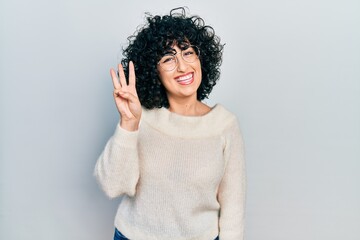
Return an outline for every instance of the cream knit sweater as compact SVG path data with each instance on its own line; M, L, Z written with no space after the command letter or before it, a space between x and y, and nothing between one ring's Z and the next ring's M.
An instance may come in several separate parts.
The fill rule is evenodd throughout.
M244 154L243 143L236 117L219 104L204 116L195 117L178 115L164 108L143 111L139 131L129 132L123 129L118 125L113 136L109 140L95 167L95 175L102 188L110 198L122 196L115 220L115 226L128 238L132 240L212 240L219 234L220 240L242 240L244 232L245 172Z

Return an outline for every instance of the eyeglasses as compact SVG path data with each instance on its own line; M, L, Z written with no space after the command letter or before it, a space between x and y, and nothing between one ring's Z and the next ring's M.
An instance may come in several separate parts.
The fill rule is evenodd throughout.
M170 71L174 70L177 66L178 65L178 61L176 56L178 53L177 52L173 53L166 54L162 57L158 63L158 64L162 69L166 71ZM200 51L198 47L193 45L192 45L187 48L181 51L181 56L184 61L188 63L192 63L196 61L198 59L200 55Z

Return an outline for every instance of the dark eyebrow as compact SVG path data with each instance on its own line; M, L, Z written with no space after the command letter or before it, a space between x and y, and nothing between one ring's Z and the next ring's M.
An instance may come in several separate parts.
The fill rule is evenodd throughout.
M172 54L176 54L177 52L175 49L171 48L164 50L163 55Z
M180 46L181 51L182 50L185 50L191 47L191 45L189 44L184 44Z

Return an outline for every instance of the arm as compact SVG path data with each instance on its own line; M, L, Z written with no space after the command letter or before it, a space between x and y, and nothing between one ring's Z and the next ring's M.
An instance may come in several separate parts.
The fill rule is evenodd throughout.
M224 152L224 157L226 165L224 175L219 187L218 198L220 205L220 214L219 223L220 233L219 238L222 240L244 240L244 226L245 204L246 181L244 151L244 145L237 122L235 120L234 123L227 133L226 144Z
M129 64L129 80L127 84L122 64L118 64L118 76L112 68L110 72L114 88L113 94L116 106L119 112L121 121L112 137L108 142L103 152L100 156L96 164L94 174L97 178L102 188L110 198L114 198L123 194L126 194L131 196L135 195L136 187L139 177L139 171L137 147L138 129L142 111L140 102L137 95L136 86L136 79L135 74L134 65L131 61Z
M110 198L114 198L124 194L131 196L135 195L136 187L139 177L139 170L137 146L138 131L131 132L124 129L117 125L114 135L110 138L105 147L96 164L94 174L103 190Z

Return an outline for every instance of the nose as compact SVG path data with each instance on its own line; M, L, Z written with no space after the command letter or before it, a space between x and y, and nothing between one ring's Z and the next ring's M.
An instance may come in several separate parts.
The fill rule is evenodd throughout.
M177 57L177 71L180 72L185 72L188 66L188 63L184 61L182 57L179 55L175 56Z

